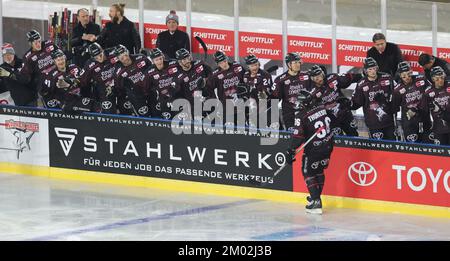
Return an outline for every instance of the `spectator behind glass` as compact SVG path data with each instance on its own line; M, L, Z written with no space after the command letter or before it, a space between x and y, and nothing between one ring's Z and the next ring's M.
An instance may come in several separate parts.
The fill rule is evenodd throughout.
M114 47L119 45L123 45L132 53L138 53L141 49L141 40L138 32L136 28L134 23L128 20L124 15L124 10L125 4L114 4L110 7L109 14L111 21L106 23L105 27L102 31L97 41L104 49Z
M73 63L80 67L83 67L86 61L90 58L86 50L89 45L97 40L97 36L100 34L100 26L94 23L89 20L89 12L86 8L78 9L77 16L79 23L74 27L73 31L73 35L71 40L71 44L73 47Z
M175 54L179 49L184 48L190 51L190 45L189 36L185 32L178 30L179 22L179 18L175 11L171 10L169 14L166 18L166 23L168 30L160 33L158 35L156 43L156 48L158 48L165 54L167 58L172 59L177 59Z
M374 34L372 39L374 46L367 51L367 57L372 57L377 63L379 67L379 71L390 74L394 78L397 70L398 63L402 62L403 60L401 51L397 44L386 41L385 34L379 33Z

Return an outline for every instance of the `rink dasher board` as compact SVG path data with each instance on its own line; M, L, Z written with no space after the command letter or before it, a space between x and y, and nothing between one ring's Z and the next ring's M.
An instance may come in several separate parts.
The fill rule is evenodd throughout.
M0 170L4 172L26 174L83 181L158 188L190 192L303 203L306 191L301 173L301 154L292 168L288 169L263 189L255 187L245 180L255 175L262 179L269 177L281 162L277 162L289 141L289 135L282 133L276 136L279 142L270 146L259 145L260 137L243 134L221 135L174 135L170 129L170 123L154 119L89 114L73 116L54 111L4 106L0 108L0 125L9 120L9 127L28 127L33 131L39 123L39 132L35 133L30 142L31 150L23 149L19 159L16 151L0 149L1 159ZM448 164L450 148L427 145L417 145L361 139L337 137L335 141L336 146L326 173L324 207L340 207L450 218L450 207L448 185L450 174ZM11 137L5 138L12 131L1 128L0 148L4 142L12 143ZM91 163L96 159L108 164L102 167ZM128 169L129 164L133 167L137 164L143 164L141 169ZM192 174L193 170L204 170L203 174ZM41 161L48 149L48 161ZM185 173L175 173L176 168L184 169ZM199 163L199 157L203 152L203 161ZM369 173L372 167L378 174ZM434 166L425 166L432 161ZM421 176L428 179L420 181ZM191 174L186 173L190 168Z

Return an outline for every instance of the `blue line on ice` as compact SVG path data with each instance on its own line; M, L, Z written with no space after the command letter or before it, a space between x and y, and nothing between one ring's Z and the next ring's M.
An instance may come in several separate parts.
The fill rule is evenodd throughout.
M57 240L58 238L82 234L92 232L110 230L120 228L126 226L141 224L159 220L164 220L193 214L197 214L238 206L256 202L258 202L261 200L248 199L250 200L244 200L221 204L190 209L182 210L169 213L141 218L125 220L103 225L93 226L95 227L76 229L71 231L67 231L28 239L25 241L42 241Z

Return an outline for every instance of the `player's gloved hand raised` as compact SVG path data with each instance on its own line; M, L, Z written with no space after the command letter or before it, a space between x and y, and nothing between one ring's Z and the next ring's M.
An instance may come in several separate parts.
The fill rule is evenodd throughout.
M417 109L415 108L409 108L407 112L406 113L407 119L410 120L417 114Z
M435 101L431 101L433 102L430 102L429 107L431 111L436 113L441 114L443 110L439 104Z
M70 87L70 83L67 82L63 79L58 79L57 83L56 84L57 88L64 88L62 89L68 88Z
M290 165L292 165L292 163L296 160L295 157L295 150L291 149L288 149L285 154L286 158L286 163Z
M11 74L9 71L1 67L0 68L0 77L9 77Z
M342 109L349 110L351 109L351 100L348 99L344 97L339 97L337 100L337 102L341 105Z

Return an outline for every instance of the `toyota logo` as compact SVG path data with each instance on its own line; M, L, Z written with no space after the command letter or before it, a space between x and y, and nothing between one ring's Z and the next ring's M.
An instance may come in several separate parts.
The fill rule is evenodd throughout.
M348 169L348 175L350 180L357 185L362 186L370 186L376 181L377 175L376 169L370 164L365 162L354 162Z

